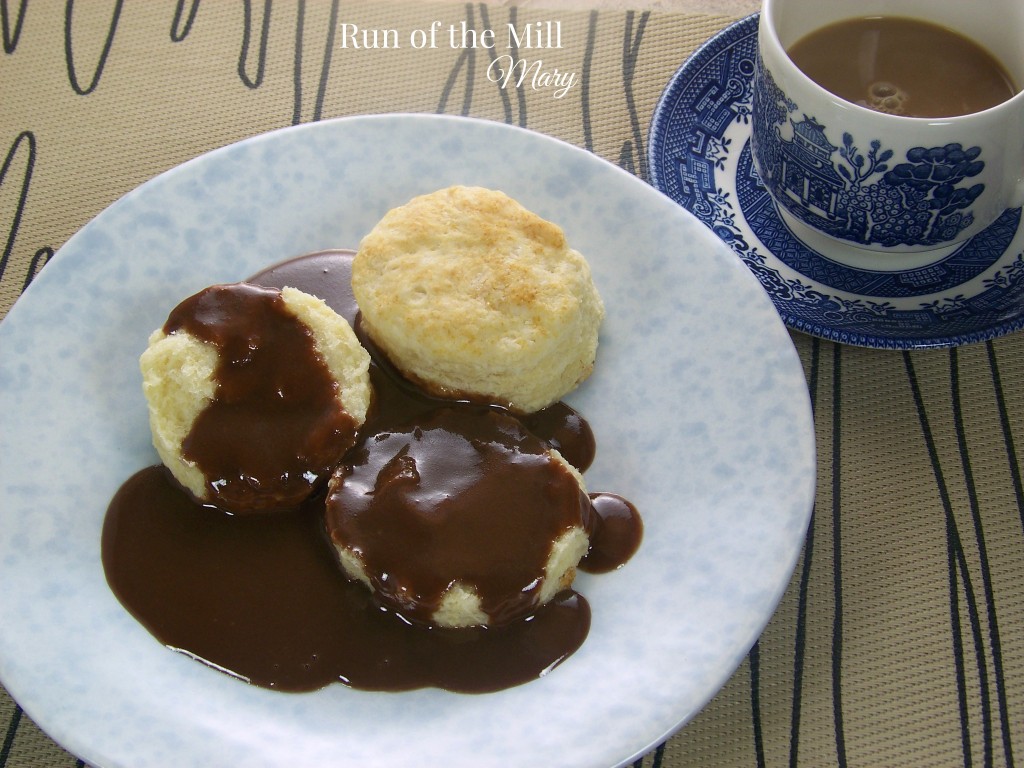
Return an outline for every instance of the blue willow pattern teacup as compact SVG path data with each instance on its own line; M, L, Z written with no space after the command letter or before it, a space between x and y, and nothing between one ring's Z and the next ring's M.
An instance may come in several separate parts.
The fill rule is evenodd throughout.
M971 206L985 189L985 184L972 182L985 168L981 147L956 142L937 147L913 146L898 157L876 137L861 145L848 130L831 131L786 96L760 61L761 84L754 92L754 128L761 179L779 205L812 228L858 245L905 246L948 244L975 221Z
M894 253L923 252L955 245L980 231L1007 209L1024 204L1024 93L983 112L943 119L905 117L881 113L845 101L821 88L796 67L784 50L800 36L836 20L885 11L838 0L765 0L760 17L758 51L754 80L752 124L752 152L757 171L782 216L798 235L803 233L878 252ZM1005 62L1019 79L1024 63ZM928 5L934 18L943 2Z

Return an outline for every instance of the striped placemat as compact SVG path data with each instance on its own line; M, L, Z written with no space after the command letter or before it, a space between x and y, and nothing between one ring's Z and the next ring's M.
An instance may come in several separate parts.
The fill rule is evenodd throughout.
M819 468L818 500L802 558L776 615L737 673L713 701L683 730L636 763L643 766L1011 766L1024 741L1024 333L952 350L888 352L846 347L794 333L808 378L816 415ZM0 3L0 153L0 317L67 238L115 199L155 175L205 151L266 130L341 115L388 112L440 112L469 115L523 126L578 144L646 179L647 127L662 89L686 55L733 18L663 12L561 11L476 4L375 3L164 0L143 3L38 1ZM0 691L0 767L82 765L41 732L6 693ZM504 86L487 75L494 59L529 47L549 68L547 81ZM508 25L537 34L532 42L508 38ZM465 37L465 46L452 44L449 27ZM486 30L496 30L493 49L483 44Z

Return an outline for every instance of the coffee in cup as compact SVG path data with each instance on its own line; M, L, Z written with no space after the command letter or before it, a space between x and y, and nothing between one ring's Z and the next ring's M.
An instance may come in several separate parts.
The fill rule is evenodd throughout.
M889 114L923 118L951 117L983 111L1012 98L1019 89L1000 61L981 45L957 32L928 21L897 16L853 17L825 26L806 35L787 48L787 53L797 67L823 88L852 103Z

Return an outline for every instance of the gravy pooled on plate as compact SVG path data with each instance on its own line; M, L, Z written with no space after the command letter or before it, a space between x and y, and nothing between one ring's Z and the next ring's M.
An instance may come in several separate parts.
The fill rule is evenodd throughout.
M320 474L309 483L311 495L296 508L236 516L185 493L164 467L149 467L129 479L111 502L103 532L103 560L109 584L126 608L164 644L253 684L290 691L312 690L336 681L361 689L400 690L429 686L467 692L494 691L540 677L577 650L589 631L590 610L585 599L570 588L575 569L597 573L615 569L633 554L642 536L642 523L633 505L615 494L586 493L581 476L595 454L593 435L584 418L560 401L534 413L520 414L496 404L454 400L427 393L405 379L361 330L351 286L352 251L326 251L288 260L252 276L248 284L317 295L354 328L370 356L368 375L374 394L353 446L338 460L329 489ZM362 571L343 573L347 551ZM356 520L376 504L376 519ZM439 517L458 523L442 533ZM361 507L365 495L382 497Z

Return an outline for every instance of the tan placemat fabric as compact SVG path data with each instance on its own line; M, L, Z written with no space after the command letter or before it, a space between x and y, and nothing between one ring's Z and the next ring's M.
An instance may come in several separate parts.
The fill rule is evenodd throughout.
M852 348L793 334L808 376L816 413L819 467L818 501L805 549L781 606L752 653L717 697L683 730L638 762L643 766L1011 766L1024 748L1024 484L1024 333L954 350L899 353ZM4 51L0 55L0 228L0 312L5 312L26 284L70 235L119 196L164 170L208 150L268 129L340 115L404 111L466 114L522 125L580 145L644 177L648 122L662 89L685 56L732 19L667 13L573 12L486 6L301 2L69 2L0 3ZM500 88L485 77L491 54L487 49L415 49L405 43L413 30L428 30L435 19L477 30L560 20L562 49L542 51L544 63L580 78L562 99L545 90ZM5 693L0 693L0 768L81 764L42 734ZM396 29L401 47L355 50L343 42L342 23L364 30Z

